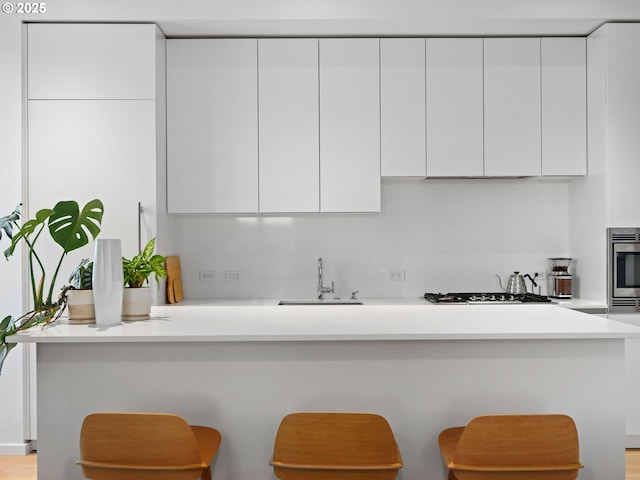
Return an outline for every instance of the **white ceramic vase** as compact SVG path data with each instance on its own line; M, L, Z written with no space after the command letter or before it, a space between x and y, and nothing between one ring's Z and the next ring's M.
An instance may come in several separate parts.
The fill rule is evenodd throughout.
M96 324L100 326L116 325L121 323L122 317L122 307L124 283L122 262L121 239L96 239L95 244L92 279Z

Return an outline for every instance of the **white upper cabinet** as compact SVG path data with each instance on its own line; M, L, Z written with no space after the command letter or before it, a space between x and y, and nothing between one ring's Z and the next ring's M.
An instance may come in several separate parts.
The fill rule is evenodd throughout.
M380 42L380 77L381 143L381 176L426 176L425 127L425 40L409 38L382 38Z
M536 176L541 174L541 105L540 38L486 38L484 42L484 82L485 176Z
M168 208L170 213L254 213L258 211L258 124L257 39L211 39L201 40L167 40L167 106Z
M379 77L379 39L352 38L348 39L320 39L320 172L321 212L380 212L380 100Z
M586 175L587 164L586 139L586 38L541 38L542 87L542 175Z
M28 27L28 99L156 99L156 26L151 24L46 24L30 23Z
M640 25L631 23L612 23L604 26L589 38L589 88L590 92L589 129L589 169L593 168L597 175L604 171L606 182L605 190L608 198L607 227L635 227L640 225L640 189L637 182L640 177L640 162L638 156L640 149L640 51L636 46L640 44Z
M318 87L318 39L259 39L258 44L259 103L259 201L260 212L319 212L319 110Z
M426 64L427 176L480 176L484 175L483 164L483 101L483 40L479 38L431 38L426 40Z

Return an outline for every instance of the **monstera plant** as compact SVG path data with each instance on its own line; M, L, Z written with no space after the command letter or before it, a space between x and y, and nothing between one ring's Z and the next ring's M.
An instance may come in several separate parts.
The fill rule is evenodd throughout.
M38 211L33 218L20 225L20 205L8 216L0 218L0 241L3 231L11 241L10 246L3 253L7 260L13 255L19 243L23 241L27 248L28 271L32 309L18 318L7 316L0 321L0 372L8 353L15 345L6 341L7 337L23 330L39 325L45 325L57 319L65 309L65 298L64 293L54 298L54 287L64 259L68 253L86 245L99 234L104 210L102 202L98 198L90 201L80 210L77 201L60 201L51 209L43 209ZM43 262L36 249L37 243L44 232L48 232L55 243L60 246L61 252L52 276L48 279Z

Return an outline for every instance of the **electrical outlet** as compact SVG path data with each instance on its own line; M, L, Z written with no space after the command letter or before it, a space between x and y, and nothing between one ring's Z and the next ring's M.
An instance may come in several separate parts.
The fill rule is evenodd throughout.
M540 272L536 272L531 276L536 278L536 282L540 280L545 280L546 278L546 272L542 271L538 271ZM535 277L536 274L539 276Z
M390 269L389 272L389 281L405 281L405 270L403 269Z
M199 274L199 281L202 282L215 282L216 280L216 272L214 271L200 271Z
M242 272L240 271L225 271L225 282L231 283L238 282L242 282Z

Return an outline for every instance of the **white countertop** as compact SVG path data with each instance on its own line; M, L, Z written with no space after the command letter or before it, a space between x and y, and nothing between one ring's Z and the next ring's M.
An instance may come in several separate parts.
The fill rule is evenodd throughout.
M34 328L9 338L10 342L27 343L160 342L323 341L404 340L478 340L501 339L580 339L640 337L640 328L600 317L549 304L521 305L437 305L420 302L389 304L377 304L367 301L366 305L318 306L279 306L273 301L240 301L223 304L189 305L185 304L153 307L151 320L127 322L111 327L99 327L95 325L70 325L63 319L46 328Z

